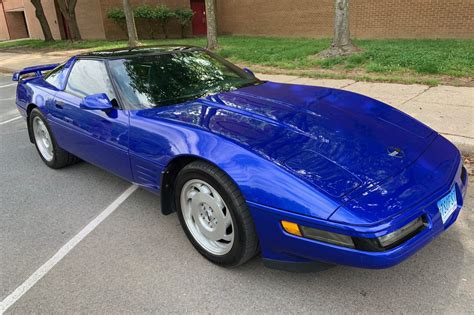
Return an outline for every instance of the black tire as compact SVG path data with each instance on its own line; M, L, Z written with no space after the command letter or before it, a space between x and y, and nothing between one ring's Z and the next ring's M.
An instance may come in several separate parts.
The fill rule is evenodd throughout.
M175 199L176 207L181 225L189 240L199 253L212 262L218 265L226 267L232 267L240 265L246 262L256 255L259 249L258 240L253 221L244 198L235 184L225 173L218 168L208 163L201 161L195 161L185 166L179 173L175 182ZM198 179L210 184L221 196L227 206L233 221L234 231L234 241L232 247L228 253L217 256L208 251L199 244L194 238L186 224L181 206L180 197L183 187L189 180Z
M45 117L38 108L34 108L29 116L28 122L30 131L33 137L35 146L41 158L46 165L51 168L55 169L59 169L69 165L76 164L79 160L78 158L66 151L60 148L57 144L53 134ZM53 156L52 160L48 161L43 155L38 147L33 129L33 121L37 116L43 122L47 129L49 133L53 147Z

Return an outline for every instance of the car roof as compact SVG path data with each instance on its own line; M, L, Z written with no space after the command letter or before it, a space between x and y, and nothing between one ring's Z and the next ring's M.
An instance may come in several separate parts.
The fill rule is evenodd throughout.
M82 54L76 56L81 57L103 59L112 59L129 57L138 56L147 56L161 54L174 53L179 51L196 50L202 50L203 48L187 45L158 45L154 46L142 46L134 48L130 48L124 47L120 48L97 51L89 52Z

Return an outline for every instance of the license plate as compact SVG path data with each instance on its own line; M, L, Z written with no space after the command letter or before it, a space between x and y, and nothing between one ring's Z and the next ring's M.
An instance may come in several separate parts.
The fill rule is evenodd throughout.
M437 204L440 214L441 214L442 222L445 223L452 213L456 210L457 206L457 200L455 186L454 188L454 185L449 194L437 202Z

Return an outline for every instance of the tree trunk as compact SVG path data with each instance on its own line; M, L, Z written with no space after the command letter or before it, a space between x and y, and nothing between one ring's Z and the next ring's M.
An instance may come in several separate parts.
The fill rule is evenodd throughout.
M207 49L211 50L215 50L218 48L217 33L216 19L215 12L215 0L205 0L206 9L207 31Z
M321 56L325 57L342 56L349 55L360 50L352 43L350 38L349 15L349 0L335 0L335 16L334 33L334 37L330 48L320 53Z
M45 16L43 8L41 2L41 0L31 0L32 3L35 8L35 14L41 26L45 41L54 41L48 22Z
M69 20L67 20L68 22L70 32L73 40L81 40L81 35L78 26L76 18L75 12L73 9L72 12L70 10L69 16Z
M152 20L150 19L147 20L147 21L149 25L149 28L150 38L153 39L155 38L154 31L154 24Z
M132 7L129 0L123 0L123 7L125 15L127 28L128 38L128 47L133 48L133 47L137 47L139 45L137 31Z
M161 23L161 28L163 33L165 37L165 39L168 39L168 34L166 22L165 23Z
M79 29L76 18L75 11L77 0L56 0L57 3L64 18L66 22L71 35L71 40L81 40L81 37Z
M125 20L127 23L128 45L129 48L137 47L139 43L138 42L137 28L135 24L135 19L133 15L133 10L129 0L123 0L123 10L125 13Z

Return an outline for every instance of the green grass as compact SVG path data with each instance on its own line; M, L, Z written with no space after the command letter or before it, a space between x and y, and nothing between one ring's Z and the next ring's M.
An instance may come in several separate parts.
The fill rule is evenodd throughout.
M223 56L233 61L251 65L276 68L289 71L294 70L316 70L320 69L338 73L349 73L376 78L380 76L398 78L417 75L422 77L445 76L462 78L474 76L474 40L356 40L355 43L362 49L361 53L352 56L324 59L319 58L315 55L329 46L331 39L282 38L264 37L224 36L219 38L221 48L218 52ZM25 40L21 41L0 42L0 49L13 48L45 49L60 50L85 48L102 49L120 47L125 45L126 41L82 41L78 42L60 41L49 43L37 40ZM189 44L202 46L206 43L204 38L193 38L191 39L145 40L141 42L146 45L159 44Z

